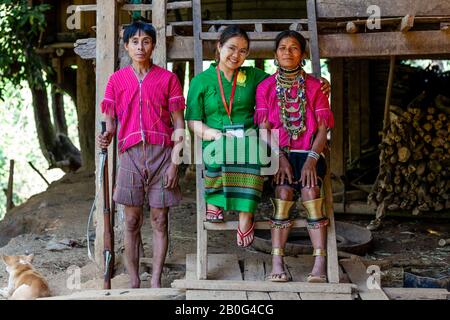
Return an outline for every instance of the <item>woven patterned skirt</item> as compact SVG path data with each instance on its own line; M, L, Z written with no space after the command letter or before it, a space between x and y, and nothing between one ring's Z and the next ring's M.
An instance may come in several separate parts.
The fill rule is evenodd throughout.
M229 210L254 213L257 207L260 202L263 189L264 177L260 175L261 169L257 159L253 159L257 153L254 149L254 143L252 147L247 138L245 138L247 143L243 146L235 142L233 147L229 145L230 140L236 141L239 139L227 139L226 144L224 139L204 144L203 147L203 156L205 167L205 198L207 203ZM222 145L222 149L216 147ZM234 152L230 151L234 149Z

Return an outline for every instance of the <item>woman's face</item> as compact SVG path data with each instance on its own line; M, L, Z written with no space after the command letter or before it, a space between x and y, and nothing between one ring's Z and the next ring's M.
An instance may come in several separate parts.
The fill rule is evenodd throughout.
M289 69L293 69L299 66L301 62L303 54L300 44L295 38L291 37L286 37L281 40L276 51L276 58L279 64L282 68Z
M150 60L153 52L154 46L152 38L147 34L139 30L134 36L129 39L128 43L125 44L125 48L133 62L140 63L146 62Z
M234 70L240 67L244 62L249 53L248 43L243 37L239 36L235 36L227 40L222 46L218 43L218 49L220 56L220 63L229 69Z

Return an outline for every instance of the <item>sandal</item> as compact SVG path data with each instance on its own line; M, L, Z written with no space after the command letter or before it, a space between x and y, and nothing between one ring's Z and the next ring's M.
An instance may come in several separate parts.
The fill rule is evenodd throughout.
M267 280L273 282L286 282L291 281L291 278L286 271L284 271L280 273L276 273L270 274L267 278Z
M213 210L215 209L207 209L206 214L206 220L207 222L216 223L223 223L224 221L223 210L221 209ZM208 217L209 215L209 219Z
M306 280L309 283L327 283L327 276L325 275L315 276L311 274L309 274Z
M245 233L241 231L241 230L238 224L237 233L237 234L243 244L244 242L244 238L245 238L251 234L254 231L256 222L254 220L252 225ZM245 247L249 247L253 242L254 240L254 236L252 240L248 245L244 246L245 245L239 245L239 243L238 242L238 246Z
M327 283L327 277L328 276L324 275L317 276L310 273L311 274L308 274L306 281L310 283ZM313 255L314 257L319 256L327 257L327 251L323 249L314 249L313 251Z
M283 267L284 271L279 273L271 273L268 277L267 275L267 280L273 282L285 282L292 281L292 277L290 276L286 270L284 262L283 263ZM284 249L280 248L273 248L272 251L272 255L284 256Z

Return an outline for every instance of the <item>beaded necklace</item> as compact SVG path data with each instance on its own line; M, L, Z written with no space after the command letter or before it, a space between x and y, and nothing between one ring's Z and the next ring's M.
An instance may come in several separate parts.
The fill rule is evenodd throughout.
M301 66L290 70L279 67L276 77L276 92L278 100L278 105L280 108L280 117L284 127L287 130L290 137L295 140L306 130L305 120L306 106L306 94L305 73ZM297 88L297 95L293 98L290 93L292 88ZM290 106L286 106L289 102Z

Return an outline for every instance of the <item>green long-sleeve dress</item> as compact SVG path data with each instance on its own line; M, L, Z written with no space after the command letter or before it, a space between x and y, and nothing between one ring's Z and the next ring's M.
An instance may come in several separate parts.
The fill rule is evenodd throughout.
M237 82L231 115L232 125L244 125L246 134L245 138L224 138L214 141L203 141L203 158L205 166L205 196L206 202L228 210L233 210L254 213L259 202L260 202L264 179L260 174L259 153L259 145L257 137L257 127L254 123L256 86L269 75L260 69L249 67L239 67ZM222 130L231 123L223 104L216 69L217 64L212 64L209 68L192 79L187 99L186 120L198 120L215 129ZM225 97L228 104L230 99L234 77L229 82L221 71L222 83Z

